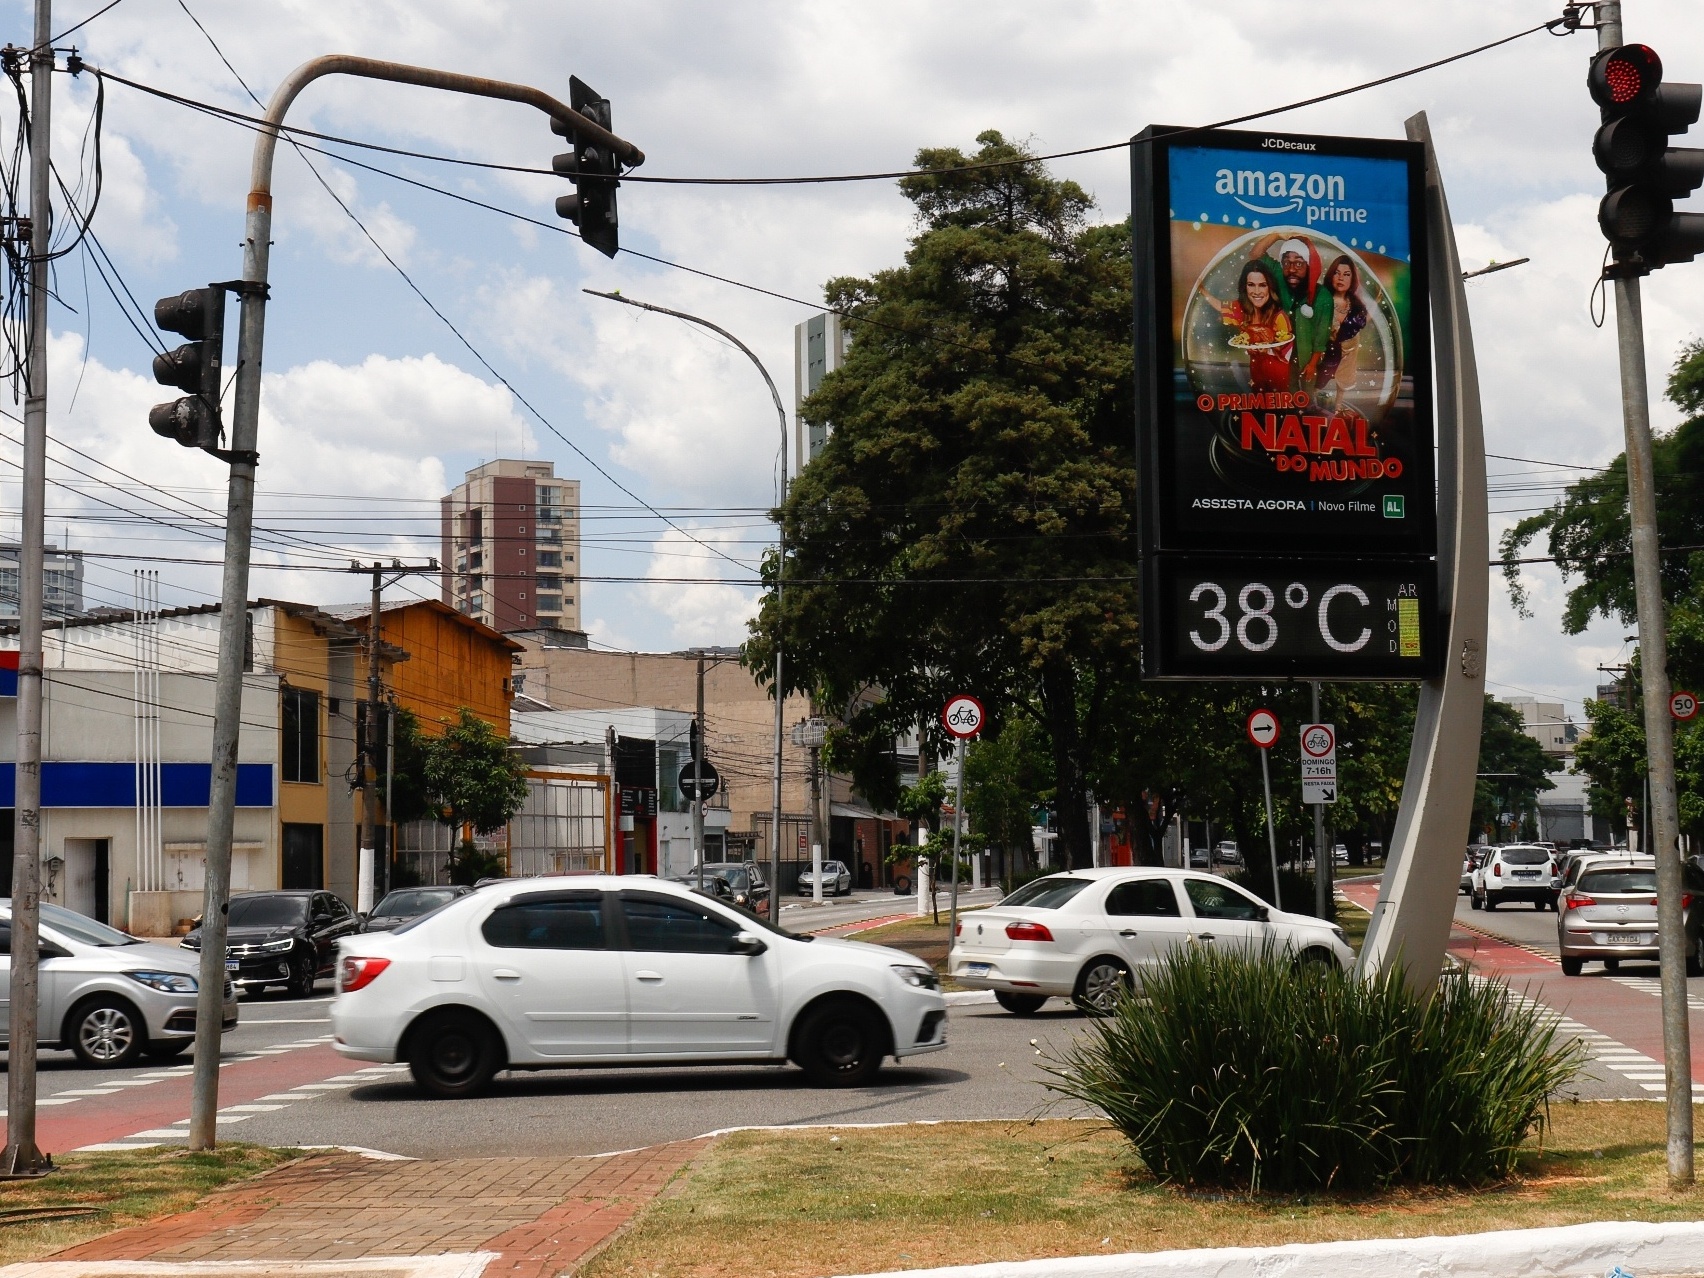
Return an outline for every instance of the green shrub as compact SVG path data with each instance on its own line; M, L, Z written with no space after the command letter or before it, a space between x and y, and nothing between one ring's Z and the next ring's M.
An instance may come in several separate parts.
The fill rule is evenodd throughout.
M1121 1130L1157 1177L1186 1185L1283 1192L1329 1189L1363 1191L1398 1182L1479 1185L1509 1176L1520 1144L1547 1120L1547 1098L1579 1069L1584 1049L1558 1041L1553 1013L1512 1001L1503 986L1463 976L1446 978L1431 998L1414 995L1395 970L1366 981L1319 964L1296 965L1282 954L1224 951L1181 946L1147 976L1140 997L1126 999L1048 1066L1051 1089L1100 1109Z

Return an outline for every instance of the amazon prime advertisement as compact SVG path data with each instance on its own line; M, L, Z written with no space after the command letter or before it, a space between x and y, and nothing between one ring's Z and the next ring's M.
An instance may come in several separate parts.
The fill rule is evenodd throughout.
M1139 457L1142 471L1144 549L1150 554L1177 551L1288 553L1322 556L1431 555L1436 535L1421 147L1400 141L1153 128L1133 140Z

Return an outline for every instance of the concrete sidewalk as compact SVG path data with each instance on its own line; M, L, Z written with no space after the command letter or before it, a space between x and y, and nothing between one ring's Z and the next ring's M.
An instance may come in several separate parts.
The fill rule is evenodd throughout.
M710 1142L696 1139L607 1157L419 1160L379 1160L339 1151L311 1155L212 1197L192 1211L103 1236L56 1254L50 1260L0 1268L0 1278L67 1278L104 1273L244 1273L254 1276L325 1273L402 1275L459 1272L490 1278L555 1278L605 1244Z

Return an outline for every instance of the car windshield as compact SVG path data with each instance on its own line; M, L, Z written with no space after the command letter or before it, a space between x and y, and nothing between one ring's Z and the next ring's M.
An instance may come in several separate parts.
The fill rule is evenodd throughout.
M434 909L452 899L459 894L450 889L406 889L392 892L386 895L372 912L374 917L400 917L407 918Z
M735 892L746 892L750 889L752 876L744 865L717 865L707 864L704 868L706 876L716 875L724 879ZM696 882L698 871L697 866L688 872L688 878Z
M65 936L82 943L102 947L123 946L146 943L139 939L78 913L48 902L42 902L39 907L41 921Z
M1585 895L1642 894L1653 894L1656 890L1655 869L1628 868L1624 869L1598 869L1582 874L1577 886Z
M1033 881L1020 887L1000 902L1001 906L1020 906L1053 909L1063 906L1090 885L1091 880L1060 877L1050 877Z
M1549 854L1545 850L1536 848L1525 849L1507 849L1502 854L1503 863L1513 865L1540 865L1546 863L1549 859Z
M228 924L232 927L267 927L294 926L307 918L308 898L304 896L287 896L255 895L234 897L229 904Z

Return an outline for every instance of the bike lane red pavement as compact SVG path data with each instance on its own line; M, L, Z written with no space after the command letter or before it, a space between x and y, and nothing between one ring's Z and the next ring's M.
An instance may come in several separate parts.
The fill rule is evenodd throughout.
M112 1095L83 1097L71 1105L38 1109L38 1145L53 1153L120 1139L145 1130L167 1127L190 1114L192 1076L186 1073L160 1079L145 1087L127 1086ZM226 1064L220 1071L219 1103L221 1108L347 1073L362 1064L345 1061L327 1044ZM87 1071L84 1081L91 1088L103 1085L100 1071Z
M1619 983L1597 968L1576 979L1563 976L1558 961L1457 923L1452 924L1449 952L1472 966L1479 973L1494 977L1544 1005L1659 1061L1664 1057L1661 1021L1661 1001L1657 997ZM1704 1081L1704 1017L1690 1017L1692 1074L1695 1082ZM1353 903L1371 911L1380 890L1375 882L1339 884L1339 891Z

